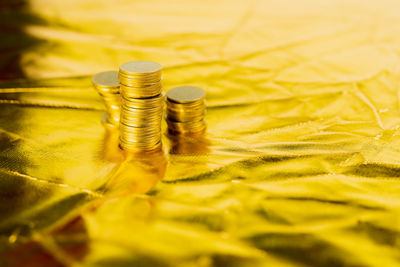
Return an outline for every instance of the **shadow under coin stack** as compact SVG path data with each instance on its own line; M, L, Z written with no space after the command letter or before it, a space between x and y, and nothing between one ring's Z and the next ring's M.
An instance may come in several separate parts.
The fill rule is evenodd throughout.
M108 71L102 72L97 74L92 77L92 82L94 87L99 94L102 98L106 109L106 113L103 117L103 121L106 125L111 126L118 126L120 118L120 84L118 78L118 71Z
M132 61L121 65L119 72L120 90L122 99L120 123L120 144L123 149L133 151L151 151L161 146L161 122L163 111L163 107L165 99L165 94L162 90L161 79L161 74L162 66L157 63L149 61Z
M167 115L168 131L171 133L179 133L183 134L190 133L198 133L203 132L206 128L206 124L205 117L206 111L205 96L206 94L204 90L200 88L192 86L180 86L172 89L167 92Z

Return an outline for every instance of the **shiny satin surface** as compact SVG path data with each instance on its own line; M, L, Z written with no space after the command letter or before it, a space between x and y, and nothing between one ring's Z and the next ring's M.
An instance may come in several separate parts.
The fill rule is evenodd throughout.
M14 8L11 0L0 5L0 24L4 29L0 46L0 265L13 266L399 266L400 250L400 148L400 2L393 0L374 1L336 0L182 1L73 0L69 1L31 0ZM144 153L126 153L118 147L118 130L101 122L105 107L91 84L91 76L99 71L117 70L120 64L133 60L151 60L163 64L163 85L165 92L176 86L188 84L204 88L207 93L207 131L201 135L169 135L163 121L163 150Z

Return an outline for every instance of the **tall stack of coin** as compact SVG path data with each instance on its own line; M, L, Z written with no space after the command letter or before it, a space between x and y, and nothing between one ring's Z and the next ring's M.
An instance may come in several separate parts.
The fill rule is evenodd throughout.
M204 131L206 127L205 115L206 111L205 96L206 94L204 90L198 87L190 86L180 86L172 89L167 92L167 120L169 133L196 133Z
M163 106L165 101L165 94L162 90L161 79L161 74L162 66L157 63L149 61L133 61L120 65L119 76L122 100L120 123L120 144L123 149L137 151L147 151L152 150L160 146L161 142L161 122L163 110Z
M99 94L102 98L106 109L105 118L105 122L110 125L118 126L120 118L120 86L118 78L118 71L108 71L102 72L97 74L92 77L92 82L94 87Z

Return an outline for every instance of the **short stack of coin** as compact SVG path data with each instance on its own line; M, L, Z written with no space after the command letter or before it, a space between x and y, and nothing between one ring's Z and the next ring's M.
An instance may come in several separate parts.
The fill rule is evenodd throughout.
M172 89L167 92L167 115L168 131L171 133L180 133L184 134L189 133L198 133L204 131L206 127L205 115L206 111L205 96L206 94L204 90L198 87L190 86L180 86Z
M165 94L162 90L161 79L161 72L162 66L157 63L149 61L133 61L120 65L119 78L121 91L122 101L120 123L120 144L123 149L134 151L146 151L153 150L161 146L161 122L165 98Z
M105 124L113 126L118 126L120 118L120 84L118 78L118 71L108 71L102 72L97 74L92 77L92 82L94 87L99 94L102 98L106 109L105 118Z

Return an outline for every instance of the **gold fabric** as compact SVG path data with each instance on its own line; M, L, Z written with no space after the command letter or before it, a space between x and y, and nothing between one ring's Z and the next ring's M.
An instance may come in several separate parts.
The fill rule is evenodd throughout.
M0 55L2 76L0 96L0 263L11 266L352 266L400 266L400 217L400 94L400 5L398 0L363 1L359 0L269 0L261 1L161 0L141 1L73 0L65 1L32 0L24 5L14 7L11 0L0 4L2 36ZM199 86L207 91L207 135L192 137L163 136L164 154L128 155L119 151L117 132L100 124L105 108L90 82L92 75L101 71L116 70L120 64L132 60L151 60L163 64L164 90L183 84Z

